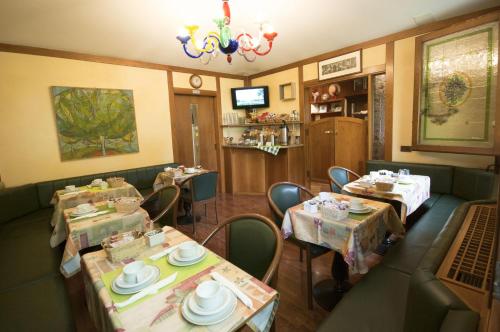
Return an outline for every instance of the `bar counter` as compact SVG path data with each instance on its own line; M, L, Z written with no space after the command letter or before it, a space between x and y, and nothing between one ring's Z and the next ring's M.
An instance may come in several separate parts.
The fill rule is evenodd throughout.
M254 146L236 145L223 145L224 153L226 184L226 192L237 194L264 194L270 185L276 182L287 181L304 184L305 178L305 164L304 148L302 144L298 145L280 146L280 150L276 156L272 154L258 149Z

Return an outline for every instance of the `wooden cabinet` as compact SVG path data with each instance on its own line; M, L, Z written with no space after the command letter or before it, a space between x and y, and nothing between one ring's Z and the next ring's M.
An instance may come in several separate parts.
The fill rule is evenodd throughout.
M323 119L311 122L308 127L309 172L311 181L328 181L327 171L330 166L339 166L347 168L361 174L364 173L365 162L367 158L367 121L362 119L346 117L336 117Z

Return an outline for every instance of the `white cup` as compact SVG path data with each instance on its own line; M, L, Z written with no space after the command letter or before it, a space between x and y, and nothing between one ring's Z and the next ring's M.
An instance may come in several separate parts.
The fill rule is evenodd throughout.
M92 205L88 203L84 203L79 205L76 207L77 212L81 213L90 211L92 209Z
M194 294L196 303L202 308L206 310L212 310L216 308L221 305L223 300L222 293L222 288L219 282L211 280L207 280L199 284L196 289Z
M74 185L67 185L69 186L65 186L65 190L69 192L74 191L76 190L76 186Z
M329 200L331 196L330 197L330 193L326 192L320 192L319 195L320 199L324 201L325 200Z
M123 269L123 278L125 282L131 284L135 284L140 282L144 280L145 274L145 269L144 269L146 265L144 261L140 260L127 264Z
M187 173L195 173L196 171L197 170L193 167L188 167L190 168L186 168L185 171Z
M179 245L178 250L178 255L182 258L188 259L194 256L195 256L198 245L195 241L189 241L183 243Z
M358 210L361 209L365 207L363 202L362 199L358 198L351 198L351 208L358 209Z

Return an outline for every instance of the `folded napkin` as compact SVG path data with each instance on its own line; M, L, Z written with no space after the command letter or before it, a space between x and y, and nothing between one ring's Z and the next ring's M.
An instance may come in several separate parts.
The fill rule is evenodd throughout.
M210 273L211 277L233 292L241 302L247 306L248 308L253 309L253 303L251 299L238 288L235 284L224 277L215 271Z

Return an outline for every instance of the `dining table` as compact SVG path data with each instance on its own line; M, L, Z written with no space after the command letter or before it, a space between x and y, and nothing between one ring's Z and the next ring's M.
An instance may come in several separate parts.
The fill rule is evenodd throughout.
M96 211L87 215L75 216L73 214L76 208L65 209L63 213L66 227L67 239L60 268L61 273L67 278L71 277L80 271L80 250L99 245L107 237L127 231L137 231L146 232L153 229L153 225L148 214L144 209L140 208L130 213L117 212L115 207L108 205L108 201L103 201L94 204Z
M90 203L95 203L121 197L140 197L142 200L142 195L133 185L126 183L119 187L106 187L86 185L86 186L76 187L76 190L68 192L65 190L59 190L54 193L51 203L54 207L54 210L51 221L51 226L54 227L50 240L50 244L53 249L66 240L67 236L67 229L64 214L64 210L78 206L79 204Z
M391 178L394 184L393 189L388 191L377 190L375 183L377 181L375 177L368 175L362 177L343 186L342 191L354 195L377 200L392 201L398 201L401 205L400 216L403 223L406 223L407 216L416 211L430 196L430 186L431 182L429 176L415 175L406 175L403 177L396 176Z
M86 298L90 317L99 331L218 331L222 332L235 331L246 324L256 332L268 332L275 316L279 300L278 292L205 247L207 254L203 260L193 265L180 267L171 265L166 256L153 260L154 255L185 242L193 240L170 226L164 226L162 230L166 237L161 245L146 247L134 258L115 263L108 260L104 250L88 253L82 256L82 267ZM187 321L181 313L181 308L188 295L192 293L201 282L209 280L214 272L224 277L238 292L242 292L247 299L248 306L239 300L234 311L221 322L208 326L195 325ZM175 281L153 293L125 306L116 304L130 299L132 295L119 295L112 290L112 283L121 273L125 265L142 259L146 264L152 264L159 269L162 282L176 273Z
M336 220L321 211L321 203L318 212L308 212L304 207L304 202L290 208L285 213L281 229L283 235L285 239L293 234L298 240L325 247L334 251L334 258L331 267L332 279L326 279L314 285L313 290L313 296L318 304L326 310L331 311L336 304L350 287L348 281L349 273L355 273L364 274L368 272L367 257L374 252L377 247L384 239L386 232L389 231L400 236L404 236L405 230L403 225L392 205L378 201L364 199L363 202L369 211L364 213L358 213L348 212L346 219ZM343 202L347 204L352 200L351 196L329 192L329 201ZM318 202L325 200L316 197L312 199Z

